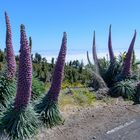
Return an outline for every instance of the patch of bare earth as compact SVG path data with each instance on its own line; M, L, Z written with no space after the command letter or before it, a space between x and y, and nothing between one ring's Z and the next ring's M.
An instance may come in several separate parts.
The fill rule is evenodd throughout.
M81 108L73 106L66 106L62 109L62 113L65 119L65 121L64 125L58 126L52 129L47 129L43 128L41 129L39 134L36 138L36 140L91 140L96 139L100 140L100 136L105 133L112 128L131 120L136 117L140 115L140 109L139 105L132 105L132 102L128 101L124 101L120 98L116 99L112 99L112 100L108 102L109 101L103 102L105 101L96 102L93 106L89 107L85 107Z

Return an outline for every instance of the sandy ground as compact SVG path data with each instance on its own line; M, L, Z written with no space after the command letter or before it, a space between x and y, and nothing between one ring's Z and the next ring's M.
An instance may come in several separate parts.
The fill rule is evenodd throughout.
M110 101L101 101L94 104L94 106L81 108L70 106L65 106L65 108L63 108L62 113L66 121L65 121L64 125L58 126L52 129L48 129L42 128L39 134L35 139L38 140L94 140L92 139L100 140L104 140L104 134L108 131L115 127L133 119L140 116L140 106L138 105L132 105L132 102L128 101L123 101L123 99L119 98L118 99L114 99Z

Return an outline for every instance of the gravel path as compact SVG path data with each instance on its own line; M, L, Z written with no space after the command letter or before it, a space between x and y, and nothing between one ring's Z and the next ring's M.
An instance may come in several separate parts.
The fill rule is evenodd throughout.
M92 139L100 140L125 140L124 138L120 139L124 133L122 133L119 137L119 131L117 131L114 135L116 136L113 136L113 133L111 135L107 135L107 132L112 129L121 125L125 124L126 122L130 122L135 119L138 121L138 119L136 119L140 117L140 106L138 105L132 105L132 102L128 102L124 101L121 99L114 99L113 101L108 103L104 102L100 102L91 107L82 108L72 107L69 106L64 109L62 113L64 117L66 120L64 124L64 125L56 127L52 129L46 129L42 128L41 132L39 134L36 138L36 140L94 140ZM136 130L133 129L133 126L131 130L135 130L133 131L135 132L131 132L137 136L138 130L140 130L140 128ZM132 134L129 134L129 138L130 136ZM135 126L136 128L139 126ZM112 137L116 138L112 139ZM139 123L134 123L137 124ZM120 133L122 132L121 130Z

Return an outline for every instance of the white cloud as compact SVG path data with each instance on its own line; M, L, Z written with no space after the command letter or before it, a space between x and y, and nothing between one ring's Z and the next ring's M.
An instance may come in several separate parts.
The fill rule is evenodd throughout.
M66 62L69 62L71 60L77 60L85 62L83 63L86 64L88 63L87 58L87 56L86 51L84 52L78 52L80 53L76 52L78 53L74 52L68 52L66 58ZM54 57L56 59L58 54L54 53L55 54L50 54L40 53L42 56L46 58L48 62L51 62L52 57ZM103 52L99 51L97 52L98 58L102 58L105 57L105 58L109 57L108 54L108 52L106 51L101 51ZM119 54L124 52L124 50L118 50L120 51L116 50L114 51L115 55L116 56L120 55ZM140 50L135 50L137 60L138 59L140 59ZM89 56L92 63L93 61L92 54L93 53L89 52Z

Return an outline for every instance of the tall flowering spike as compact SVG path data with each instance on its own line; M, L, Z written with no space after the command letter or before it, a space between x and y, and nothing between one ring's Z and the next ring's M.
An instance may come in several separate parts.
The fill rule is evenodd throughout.
M9 18L6 12L5 13L6 28L6 53L7 67L7 76L6 74L7 78L8 78L12 79L15 75L16 69L16 64L15 57L12 44L12 39L11 30Z
M29 37L29 45L31 52L32 50L32 39L33 38Z
M49 127L50 128L57 125L62 123L62 117L59 110L58 105L58 97L61 89L61 85L63 77L65 61L67 46L67 37L66 32L64 32L61 46L59 54L57 60L54 70L52 81L52 83L50 89L46 95L41 101L40 103L35 106L35 108L36 112L40 114L40 119L44 122L45 126Z
M92 65L90 60L88 50L87 52L87 57L88 63L90 66L91 68Z
M19 109L27 106L30 100L31 96L32 77L32 65L30 49L28 43L26 36L25 29L24 25L21 25L21 29L20 33L21 31L20 49L19 66L18 76L17 91L15 102L15 108Z
M109 53L110 59L110 61L113 61L114 59L114 55L112 45L111 32L111 26L110 24L109 31L108 44Z
M92 49L93 53L93 59L95 64L96 72L98 75L99 73L99 64L97 56L96 47L95 34L95 30L94 32L93 41L93 45Z
M131 73L131 64L132 66L131 62L132 64L131 60L133 53L134 45L136 37L136 31L135 29L134 36L133 37L130 45L128 51L126 55L126 57L123 68L122 73L124 76L129 76Z
M61 89L61 82L62 84L64 69L65 61L67 46L66 48L67 44L67 36L65 31L63 34L63 37L62 42L59 54L57 60L54 71L53 75L52 82L50 89L48 93L48 97L49 95L53 101L57 101L58 100L58 96Z
M32 136L35 135L39 126L39 123L37 115L30 104L29 103L31 95L32 77L32 66L30 50L26 36L25 32L25 28L24 25L21 25L21 38L20 42L21 44L20 48L19 67L18 76L17 91L15 101L13 107L13 104L9 105L8 109L3 113L3 115L0 119L0 132L1 134L5 134L6 132L7 137L11 140L22 140L31 139Z

